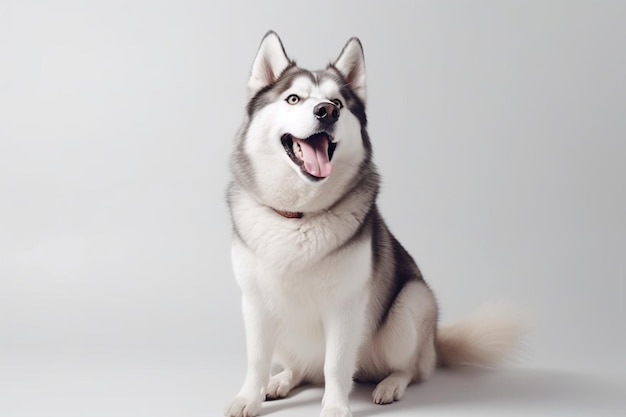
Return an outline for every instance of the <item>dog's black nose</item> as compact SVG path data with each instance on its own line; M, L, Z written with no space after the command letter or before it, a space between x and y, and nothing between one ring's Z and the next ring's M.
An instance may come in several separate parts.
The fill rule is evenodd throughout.
M328 102L318 103L314 108L314 114L316 118L323 122L327 124L331 124L337 121L339 117L339 108L335 104Z

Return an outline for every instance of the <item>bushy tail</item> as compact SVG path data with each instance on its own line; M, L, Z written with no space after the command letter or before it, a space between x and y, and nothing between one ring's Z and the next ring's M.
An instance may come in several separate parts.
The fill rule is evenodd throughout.
M497 365L519 352L521 338L525 331L525 324L519 315L509 307L495 304L490 304L483 307L467 319L454 323L440 326L438 330L437 343L439 366L452 367L467 365L488 367Z

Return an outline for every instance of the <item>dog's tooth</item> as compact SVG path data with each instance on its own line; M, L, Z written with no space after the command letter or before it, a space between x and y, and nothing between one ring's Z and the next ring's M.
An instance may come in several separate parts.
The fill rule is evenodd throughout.
M295 142L293 144L293 151L296 156L300 159L303 159L303 155L301 147L299 143Z

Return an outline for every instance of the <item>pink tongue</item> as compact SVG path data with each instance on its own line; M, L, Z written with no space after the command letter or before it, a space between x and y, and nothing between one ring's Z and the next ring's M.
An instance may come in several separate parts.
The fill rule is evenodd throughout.
M302 151L305 170L310 174L316 177L324 178L329 176L333 168L328 158L328 151L329 141L325 135L318 135L303 141L295 137L292 139L299 144Z

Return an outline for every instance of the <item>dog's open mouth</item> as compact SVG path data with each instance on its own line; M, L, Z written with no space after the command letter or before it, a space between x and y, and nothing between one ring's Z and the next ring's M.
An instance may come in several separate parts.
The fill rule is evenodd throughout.
M332 137L327 132L320 132L303 139L298 138L290 134L285 134L280 138L287 154L295 164L299 166L308 177L314 180L320 180L329 176L333 167L331 163L332 157L337 144L332 141Z

